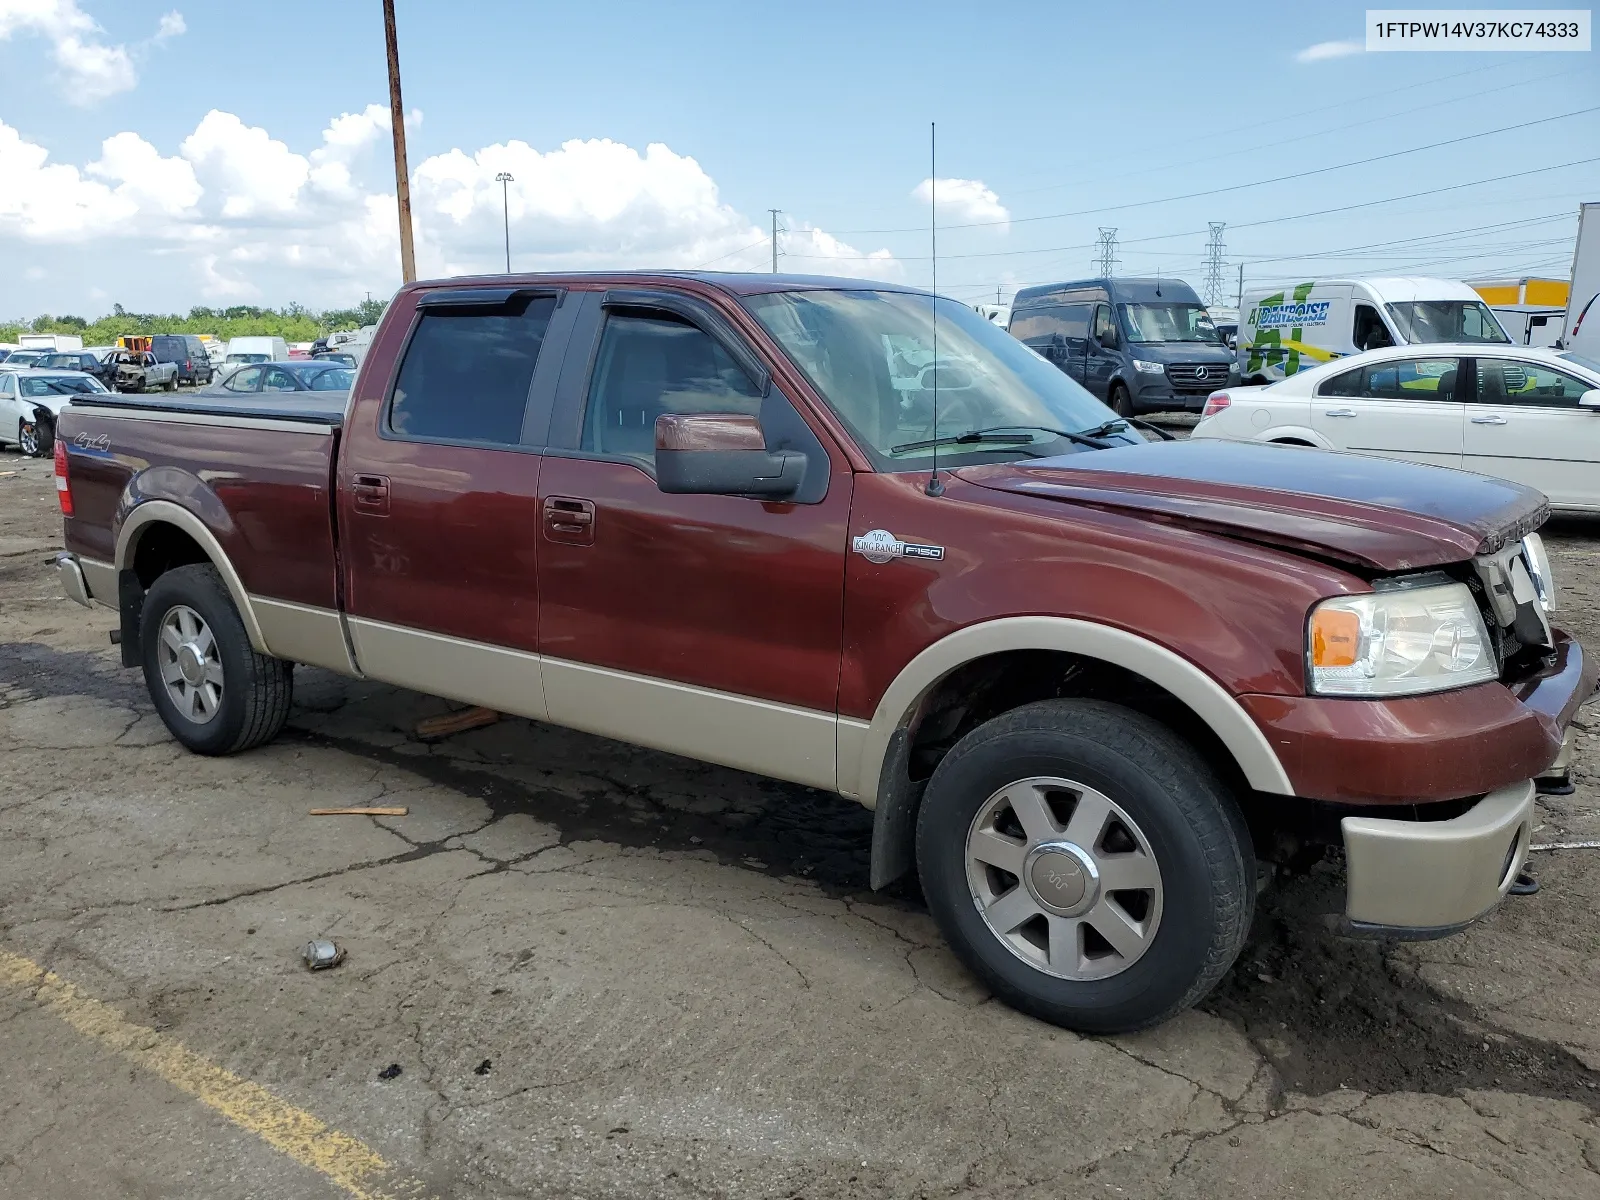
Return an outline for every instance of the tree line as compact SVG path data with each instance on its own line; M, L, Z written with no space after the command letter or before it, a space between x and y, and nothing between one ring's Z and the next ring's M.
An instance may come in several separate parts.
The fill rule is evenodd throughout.
M16 343L22 334L35 333L75 334L82 337L85 345L113 345L118 337L170 333L208 333L222 339L247 336L277 336L291 342L311 342L332 332L376 323L387 305L383 300L367 299L352 307L315 311L294 303L280 309L243 305L222 308L192 307L187 315L129 312L117 303L111 313L93 320L73 315L43 315L30 319L0 321L0 342Z

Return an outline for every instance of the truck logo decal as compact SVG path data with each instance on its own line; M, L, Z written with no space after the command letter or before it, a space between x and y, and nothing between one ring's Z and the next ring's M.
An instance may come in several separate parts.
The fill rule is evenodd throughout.
M896 558L910 558L928 560L943 560L944 546L902 542L890 532L882 529L874 529L852 540L852 550L862 555L869 561L878 564L887 563Z

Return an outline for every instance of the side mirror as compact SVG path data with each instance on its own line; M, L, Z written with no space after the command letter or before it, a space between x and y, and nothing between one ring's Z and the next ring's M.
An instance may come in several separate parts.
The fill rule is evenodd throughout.
M769 452L757 417L731 414L662 414L655 422L655 466L659 491L670 494L700 494L753 496L775 500L792 496L801 486L806 464L805 455L791 451Z
M1600 388L1591 388L1580 395L1578 403L1581 407L1600 409Z

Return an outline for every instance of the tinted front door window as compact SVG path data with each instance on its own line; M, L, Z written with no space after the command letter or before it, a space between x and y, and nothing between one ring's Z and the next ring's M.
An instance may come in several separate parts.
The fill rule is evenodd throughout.
M715 340L693 325L662 315L642 316L614 315L607 319L591 382L580 448L589 452L630 459L645 465L653 464L655 420L659 415L685 413L730 413L759 416L761 394L733 359Z

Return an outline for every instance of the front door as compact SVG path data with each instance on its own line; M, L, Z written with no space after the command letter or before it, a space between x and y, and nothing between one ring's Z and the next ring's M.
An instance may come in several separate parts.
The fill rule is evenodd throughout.
M1108 303L1095 306L1090 336L1085 341L1086 357L1082 381L1087 389L1101 400L1107 399L1112 376L1121 362L1117 350L1121 343L1114 315Z
M538 482L543 425L530 416L553 389L560 365L563 321L555 295L457 293L443 289L425 295L393 379L362 377L361 386L378 394L360 396L340 454L339 520L349 631L358 664L368 675L396 684L536 718L545 713L538 663L537 551L539 547Z
M1338 449L1459 468L1462 462L1464 406L1457 385L1460 364L1456 358L1421 357L1383 360L1350 369L1320 383L1310 407L1312 426Z
M540 646L550 719L576 728L832 789L844 574L852 476L841 454L828 450L774 383L764 397L750 370L754 352L726 323L681 302L659 309L634 293L625 305L592 293L567 359L540 481ZM759 417L770 448L808 446L807 490L796 502L769 502L740 496L664 494L653 475L655 418L666 413L734 413Z
M1467 470L1512 480L1543 492L1557 508L1600 509L1600 411L1580 407L1579 398L1592 386L1576 376L1537 361L1484 357L1476 360L1476 387L1466 406L1464 465Z

